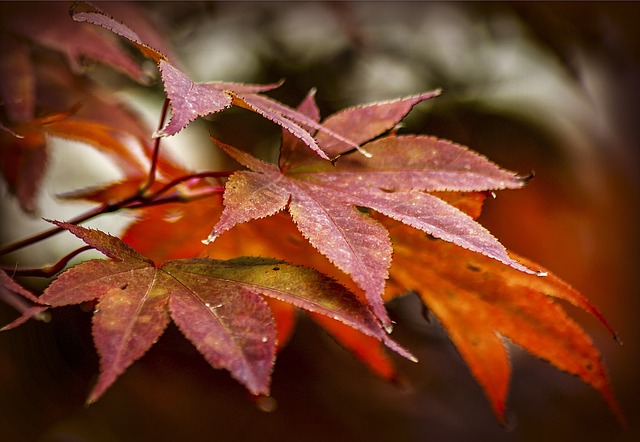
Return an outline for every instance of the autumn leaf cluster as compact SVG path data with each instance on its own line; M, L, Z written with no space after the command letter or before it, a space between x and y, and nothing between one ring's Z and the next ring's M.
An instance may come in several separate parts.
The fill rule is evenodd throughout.
M225 369L254 395L267 395L277 354L291 336L299 310L307 314L375 373L390 381L398 376L388 350L413 361L412 353L391 339L392 323L384 303L411 292L437 317L486 394L499 420L504 416L510 372L505 338L599 390L615 414L620 415L600 354L582 328L568 316L558 300L566 301L595 315L611 331L599 312L573 288L536 264L507 251L477 220L486 197L497 191L522 188L529 179L502 168L464 146L427 135L399 134L398 125L413 107L440 94L439 90L402 98L352 107L321 119L313 90L294 108L265 95L281 85L192 81L161 37L136 9L125 4L113 6L111 13L127 18L127 25L89 3L73 5L70 19L55 3L23 16L19 5L2 12L0 42L3 54L0 72L3 118L0 122L0 166L6 187L24 211L34 213L52 137L79 141L111 158L122 172L123 180L98 187L74 191L61 197L95 202L95 209L66 222L53 220L51 230L2 248L3 255L65 230L88 245L109 258L88 261L64 270L71 254L48 270L58 275L38 297L11 277L29 273L24 268L0 273L0 284L5 297L30 302L7 330L59 306L93 302L93 337L100 360L100 376L88 399L95 402L115 380L153 345L172 320L214 368ZM276 163L266 162L237 147L212 138L211 149L220 149L240 165L235 172L215 170L195 173L184 168L161 149L161 141L180 132L194 120L234 107L246 108L280 126L282 134ZM141 57L154 64L166 97L162 120L154 132L105 90L82 76L82 60L94 59L146 86L154 81ZM80 226L85 221L113 211L132 211L138 216L119 237ZM42 57L47 51L63 53L67 65ZM127 44L139 50L139 58L126 49Z

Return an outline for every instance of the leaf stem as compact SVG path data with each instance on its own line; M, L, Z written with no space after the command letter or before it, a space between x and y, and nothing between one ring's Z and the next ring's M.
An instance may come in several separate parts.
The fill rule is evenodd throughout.
M163 198L159 198L173 187L184 181L195 178L218 177L225 177L229 176L230 172L203 172L178 178L172 181L157 191L150 195L144 195L137 193L128 197L124 198L117 202L109 204L103 204L67 221L68 223L76 225L100 215L117 211L124 208L129 208L134 209L163 204L171 202L186 202L207 197L224 191L224 186L207 188L205 192L188 195L171 195ZM19 241L0 247L0 256L2 256L49 238L64 230L56 226L44 231Z
M11 273L15 276L31 276L48 278L58 273L65 268L69 261L76 256L85 251L92 249L93 247L87 245L73 251L59 260L59 261L54 264L38 268L22 269L4 266L0 266L0 269Z
M185 195L175 194L155 199L146 200L142 200L138 202L134 202L126 207L128 209L137 209L159 205L170 203L185 203L209 197L223 192L225 187L211 187L202 192L197 193L195 192L189 195Z
M232 172L216 172L212 171L197 173L180 177L171 181L155 192L145 195L155 182L160 148L160 138L156 138L154 143L150 169L146 181L140 186L135 194L114 203L101 205L67 221L71 224L78 224L103 214L110 213L125 208L133 209L173 202L185 202L207 197L224 191L224 187L211 187L200 193L195 193L187 196L178 194L160 198L172 188L185 181L198 178L219 178L228 177ZM64 230L57 226L22 240L0 247L0 256L2 256L44 240ZM159 128L163 127L168 110L169 102L168 97L164 102L159 124ZM39 272L48 272L48 268L41 269L28 269L24 271ZM68 258L64 257L61 262Z
M155 192L149 195L145 195L143 199L153 201L173 187L174 187L183 182L198 178L224 178L230 176L231 172L216 172L211 171L207 172L202 172L184 176L178 178L171 181Z
M154 184L156 177L156 173L158 160L159 156L161 137L157 137L154 141L153 151L149 173L147 180L142 184L138 191L138 195L142 195ZM169 101L168 97L166 97L162 108L158 127L158 131L160 131L164 125L166 117L168 111Z

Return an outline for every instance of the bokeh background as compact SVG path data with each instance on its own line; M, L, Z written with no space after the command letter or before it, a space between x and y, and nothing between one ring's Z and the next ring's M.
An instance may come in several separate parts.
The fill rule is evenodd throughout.
M312 86L318 88L317 99L324 116L347 106L443 88L443 96L415 108L402 130L440 136L469 146L503 166L524 174L534 170L536 177L523 191L501 193L487 204L480 220L511 250L535 260L575 286L602 311L625 343L620 347L596 320L568 307L601 349L630 428L622 429L595 391L514 347L507 427L498 425L481 390L436 321L424 322L417 299L409 296L388 305L397 324L394 337L418 355L419 365L397 360L407 384L400 388L380 381L303 317L289 346L279 355L272 385L277 410L266 413L224 372L212 370L175 328L171 326L156 346L125 373L98 403L84 408L83 402L97 375L97 357L90 337L90 313L77 307L56 310L49 325L33 321L18 329L0 334L0 438L4 441L249 441L356 441L478 441L632 441L640 437L638 303L638 236L640 128L640 3L607 2L444 2L144 2L138 6L169 40L192 78L199 81L286 82L270 96L295 106ZM169 142L169 147L194 169L204 169L220 161L207 141L208 129L236 139L237 144L258 148L277 137L278 129L264 120L242 113L227 112L198 122ZM58 146L46 181L52 186L41 195L42 216L68 217L71 209L55 201L53 193L86 185L65 159L65 146ZM152 122L156 120L163 99L159 88L142 89L120 79L118 87ZM20 228L42 229L38 220L23 220L2 188L2 242L22 237ZM45 243L20 261L44 264L53 261ZM9 306L0 303L0 323L7 323L17 315ZM102 222L116 232L127 220L112 218Z

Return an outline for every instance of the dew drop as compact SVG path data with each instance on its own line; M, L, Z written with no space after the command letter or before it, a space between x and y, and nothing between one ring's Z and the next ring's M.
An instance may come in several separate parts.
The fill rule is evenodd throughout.
M264 335L261 339L261 342L266 343L268 340L269 339L265 336Z
M205 306L208 308L212 307L211 306L211 304L207 302L206 304L205 302Z
M371 153L362 148L363 147L358 146L357 149L364 157L368 158L372 158L373 156Z

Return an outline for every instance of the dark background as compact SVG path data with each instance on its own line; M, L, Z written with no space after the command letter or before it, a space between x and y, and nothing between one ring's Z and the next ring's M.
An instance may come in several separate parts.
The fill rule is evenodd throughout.
M437 322L427 323L420 318L417 298L407 297L389 304L391 315L398 323L393 337L417 354L419 365L396 359L409 384L404 388L384 384L304 318L276 363L273 384L276 412L264 413L226 372L213 370L172 325L150 352L130 368L97 403L87 408L82 405L99 369L90 334L90 314L78 307L57 309L50 324L32 322L0 335L0 438L7 441L262 440L478 441L630 441L640 437L638 363L638 193L640 41L640 4L611 2L473 3L372 2L318 3L236 3L165 2L140 4L165 32L195 80L270 82L288 79L272 96L294 106L311 87L318 87L318 101L324 116L345 106L443 88L444 95L416 108L406 122L406 130L436 135L470 146L505 167L525 174L534 169L537 177L522 191L501 193L485 207L481 220L509 249L537 261L576 287L605 314L625 343L618 346L596 320L568 307L569 312L585 327L603 353L615 391L629 422L628 430L620 427L596 391L514 347L512 353L513 372L506 429L498 425L482 392ZM242 114L238 124L251 125L241 142L249 145L278 132L267 122ZM210 118L203 125L214 131L231 122L233 115ZM0 323L7 323L16 316L10 306L0 304Z

